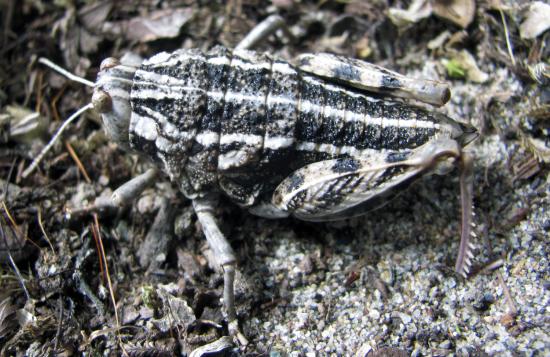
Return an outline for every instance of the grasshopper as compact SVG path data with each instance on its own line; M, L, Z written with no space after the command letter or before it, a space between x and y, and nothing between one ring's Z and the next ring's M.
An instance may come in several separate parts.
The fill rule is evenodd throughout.
M164 172L192 202L206 238L224 272L223 300L231 334L247 342L238 329L234 297L236 258L232 248L218 227L214 214L218 197L223 194L241 207L256 215L269 218L295 217L307 221L325 221L354 217L381 206L422 176L433 173L446 174L457 164L461 171L462 230L460 248L455 268L459 274L468 275L471 256L472 159L462 149L478 136L475 128L438 113L393 98L411 98L435 105L443 105L450 97L450 90L444 83L409 78L366 62L325 53L300 55L292 64L267 54L249 51L242 45L233 50L218 46L206 52L190 49L160 53L136 65L110 58L104 60L93 88L92 106L101 114L106 132L122 148L148 158L158 169L150 170L114 191L113 199L120 204L134 197L156 178L158 171Z

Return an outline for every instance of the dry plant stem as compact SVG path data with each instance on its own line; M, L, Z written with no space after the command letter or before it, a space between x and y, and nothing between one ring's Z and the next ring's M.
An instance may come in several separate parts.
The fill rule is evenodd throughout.
M512 297L510 290L506 284L503 277L501 272L497 270L497 277L500 284L503 290L506 302L512 315L517 316L518 312L516 305Z
M15 220L11 214L7 206L5 201L2 201L1 203L4 210L13 227L13 228L17 235L22 235L22 233L19 228Z
M62 120L57 109L57 105L58 101L62 98L68 85L66 82L63 86L51 101L50 105L52 109L52 114L54 118L57 122Z
M490 263L484 267L483 268L479 273L480 274L488 274L493 271L503 266L504 264L504 260L500 258Z
M94 241L96 247L96 251L98 255L98 260L100 271L101 281L103 285L104 283L104 277L105 275L103 266L104 264L103 258L103 254L101 253L101 249L99 241L100 238L99 233L95 226L92 223L91 228L91 230ZM94 218L95 220L96 215L95 213L92 214Z
M93 108L93 105L90 103L85 106L81 108L67 119L62 125L56 133L49 142L39 154L33 161L29 167L23 171L22 176L23 178L27 178L36 168L46 154L51 148L69 124L77 118L84 112L88 110Z
M92 182L86 170L78 156L68 141L65 141L65 145L68 151L72 158L75 162L80 171L83 175L87 183L91 183Z
M101 258L104 262L105 274L110 295L115 315L116 329L117 333L117 337L119 344L123 349L124 353L125 351L121 340L120 331L121 326L119 318L118 313L116 301L112 284L109 271L102 239L100 234L99 223L97 214L93 214L94 219L94 223L93 227L97 235L100 248Z
M53 255L55 252L54 248L45 230L43 225L42 218L41 210L42 209L38 208L38 220L39 226L43 234L44 238L48 244L52 252Z
M43 77L43 73L39 73L38 76L38 80L37 78L38 83L35 87L37 92L36 97L35 113L36 112L40 112L40 110L42 103L42 91Z

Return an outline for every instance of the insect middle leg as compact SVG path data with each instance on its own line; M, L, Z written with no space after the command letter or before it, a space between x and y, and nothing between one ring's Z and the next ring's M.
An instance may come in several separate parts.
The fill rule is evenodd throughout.
M282 30L284 34L290 41L294 41L294 36L287 26L286 23L282 17L278 15L271 15L265 19L253 28L239 43L235 48L235 50L249 50L253 48L256 44L270 35L274 33L278 30Z
M118 188L114 191L111 198L114 203L119 206L122 206L132 202L133 199L138 196L148 187L152 185L155 181L158 175L158 170L155 168L151 168L145 172L133 178L129 181L125 183Z
M218 200L214 197L207 197L205 198L198 198L193 200L193 206L197 216L202 226L203 231L210 247L213 251L218 263L222 268L224 273L224 278L223 301L225 311L227 315L229 331L231 335L236 337L241 345L247 345L248 342L243 334L239 331L235 305L234 288L236 265L236 261L235 254L230 244L220 230L214 216L214 211Z

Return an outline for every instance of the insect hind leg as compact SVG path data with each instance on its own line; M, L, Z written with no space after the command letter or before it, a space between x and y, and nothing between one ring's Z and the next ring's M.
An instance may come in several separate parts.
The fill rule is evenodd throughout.
M119 187L119 188L114 191L111 197L112 200L116 205L121 206L125 205L129 203L148 187L152 185L155 181L158 175L158 170L153 168L133 178Z

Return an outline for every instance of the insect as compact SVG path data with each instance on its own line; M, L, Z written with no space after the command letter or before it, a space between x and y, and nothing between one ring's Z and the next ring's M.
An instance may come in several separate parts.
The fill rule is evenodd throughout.
M462 236L455 270L466 276L472 252L469 244L472 197L472 162L462 149L478 136L471 125L458 122L440 113L387 98L388 95L414 98L440 106L450 98L449 88L441 83L411 79L365 62L328 54L302 55L292 64L268 55L240 49L232 50L217 46L206 52L193 49L159 53L136 66L109 57L102 62L92 97L92 106L101 114L106 131L119 146L147 157L177 185L187 198L191 199L207 240L224 272L224 306L231 334L239 335L234 300L235 254L216 223L214 212L218 196L225 195L238 205L256 215L271 218L296 217L310 222L350 218L381 206L420 177L432 173L445 174L458 164L461 171ZM134 196L156 177L156 171L151 170L133 180L114 193L118 202Z

